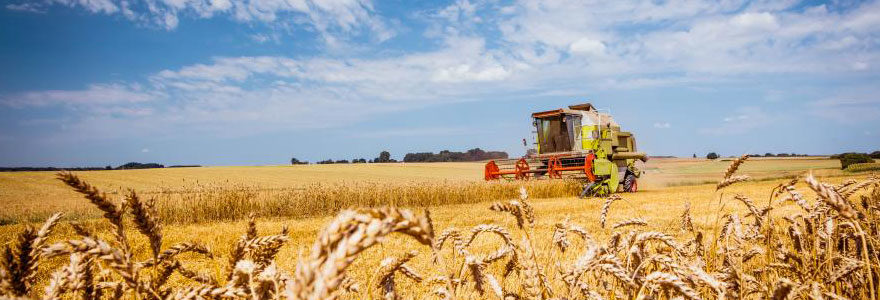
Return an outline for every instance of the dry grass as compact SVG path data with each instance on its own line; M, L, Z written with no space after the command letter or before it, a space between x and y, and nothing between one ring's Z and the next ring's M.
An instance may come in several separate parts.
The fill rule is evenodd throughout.
M119 204L72 175L62 175L62 180L101 209L111 226L108 234L105 223L91 222L77 229L55 230L60 238L49 244L58 217L48 220L40 230L24 227L8 245L0 278L0 291L9 297L110 297L195 299L204 298L301 299L365 298L507 298L550 299L676 298L701 299L876 298L879 257L873 244L880 235L877 225L880 184L874 177L832 184L820 181L810 174L801 180L678 188L636 194L640 200L630 200L626 194L607 201L581 200L530 200L528 192L516 192L516 200L487 204L450 205L433 214L390 207L344 210L335 217L288 221L291 231L276 221L266 221L277 232L261 236L255 221L199 225L161 226L162 219L149 202L142 202L133 191ZM308 240L314 240L307 254L295 255L296 247ZM163 241L177 241L187 237L198 241L163 248ZM200 245L199 239L212 239L213 252ZM693 203L682 211L684 199ZM734 178L735 169L723 178Z

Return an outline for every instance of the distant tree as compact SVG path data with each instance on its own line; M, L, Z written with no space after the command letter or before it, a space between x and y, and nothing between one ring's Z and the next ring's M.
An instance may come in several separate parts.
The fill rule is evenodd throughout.
M130 162L115 168L118 169L140 169L159 168L164 168L164 165L156 163L146 163Z
M328 159L326 160L318 161L317 164L333 164L335 163L334 160L330 159Z
M338 164L348 164L349 162L350 161L346 160L342 159L344 160L336 160L335 163Z
M111 170L113 169L112 166L108 165L106 167L105 165L105 170Z
M765 152L764 157L772 157L776 156L772 153L768 153L770 152L766 153Z
M301 161L296 158L292 158L291 160L291 164L294 165L304 164L308 164L309 163L305 161Z
M839 159L841 163L841 169L846 169L849 165L857 163L870 163L874 160L867 154L863 153L844 153L839 156Z
M405 155L403 161L406 162L450 162L473 161L477 161L495 159L503 159L508 158L508 154L506 152L498 151L485 151L479 148L475 148L465 151L467 152L455 152L447 150L440 151L439 153L426 152L414 153L409 153Z
M358 159L354 159L353 158L352 163L367 163L367 160L363 158L359 158Z
M869 154L869 155L871 158L880 159L880 151L875 151Z
M718 159L719 157L719 155L718 154L714 152L711 152L707 154L706 158L712 160Z
M391 159L391 154L387 151L382 151L377 158L374 159L373 162L378 163L383 163L396 162L396 160Z
M693 158L697 158L697 156L694 152L693 157Z

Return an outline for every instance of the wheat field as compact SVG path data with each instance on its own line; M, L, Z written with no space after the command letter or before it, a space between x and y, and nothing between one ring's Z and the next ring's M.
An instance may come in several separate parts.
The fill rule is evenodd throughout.
M97 171L79 172L77 176L115 197L120 197L130 188L147 198L156 198L165 222L188 223L216 220L235 220L254 212L263 217L303 217L329 214L347 206L405 205L422 203L426 206L496 200L515 196L518 185L501 186L483 184L481 163L408 163L400 164L297 165L291 166L173 168L161 169ZM0 225L41 222L56 212L63 211L68 219L87 219L99 217L101 213L55 179L55 172L0 172ZM650 190L670 186L708 184L717 181L730 161L723 160L710 161L702 159L651 159L642 167L646 174L640 181L640 188ZM813 170L822 176L843 176L837 161L824 158L759 159L744 166L742 171L758 179L788 178L806 170ZM533 198L561 197L575 194L577 187L569 184L541 183L531 190ZM193 209L207 210L199 214L188 213ZM246 205L249 209L224 209ZM297 205L296 209L288 207L291 202ZM223 211L211 210L220 206ZM256 205L263 208L252 211Z
M517 184L497 184L503 191L472 202L420 205L414 202L399 208L378 205L325 214L296 217L273 217L167 222L160 211L162 197L124 191L103 195L93 188L89 172L66 174L50 181L72 193L70 202L77 201L101 214L51 215L44 225L21 221L0 227L0 235L7 248L0 291L10 297L56 298L61 297L110 297L196 299L205 298L300 299L431 299L551 299L664 299L875 298L878 256L875 252L878 182L872 174L844 174L825 161L795 161L817 169L808 173L787 161L742 159L718 162L673 161L646 167L646 188L638 193L591 199L552 196L562 189L543 182L525 184L521 193ZM479 184L462 176L454 182L441 177L433 182L446 189ZM700 181L674 182L699 177L715 183L691 185ZM676 172L676 168L704 171Z

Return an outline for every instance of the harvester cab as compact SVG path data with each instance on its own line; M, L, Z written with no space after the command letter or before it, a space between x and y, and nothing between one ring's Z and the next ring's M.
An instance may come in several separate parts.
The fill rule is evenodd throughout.
M522 158L490 161L485 164L484 175L486 180L507 179L511 180L554 179L569 178L584 181L584 189L580 196L601 196L620 191L625 192L635 192L638 188L638 182L641 172L635 165L636 160L647 161L645 153L637 152L635 139L632 133L622 131L611 115L599 111L589 103L585 103L548 111L537 112L532 114L535 137L535 149Z

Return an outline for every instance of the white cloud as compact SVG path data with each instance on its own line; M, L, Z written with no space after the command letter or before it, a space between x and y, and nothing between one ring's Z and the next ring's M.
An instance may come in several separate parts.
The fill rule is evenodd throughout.
M18 106L89 106L75 112L79 118L66 124L69 129L102 137L125 136L132 127L145 134L162 134L195 131L211 134L251 134L270 130L343 126L381 114L445 102L482 100L545 95L582 95L600 89L636 89L663 86L694 86L735 82L744 78L796 74L804 76L853 76L872 73L880 61L877 49L879 4L863 3L857 9L837 10L822 6L790 11L791 2L694 1L674 0L662 2L609 1L519 1L502 9L489 2L459 1L422 15L430 23L424 35L437 45L429 50L358 57L350 55L303 57L268 56L218 57L208 63L187 65L150 74L146 83L95 84L82 90L38 91L4 96L1 102ZM152 21L172 29L178 22L165 20L165 16L210 18L222 14L241 22L285 22L294 19L307 23L327 44L346 43L337 39L338 34L368 31L379 41L394 33L368 0L292 1L162 0L154 10L139 11L124 2L116 2L117 12L134 21ZM719 125L700 131L705 134L740 134L772 123L773 118L759 108L745 108L723 118ZM819 102L812 107L817 111L836 111L832 118L845 118L848 113L871 113L873 106L861 111L848 110L839 105L827 110ZM89 7L108 14L109 5L79 1L67 5ZM276 35L261 32L251 37L257 42L277 41ZM669 123L657 122L655 128L671 128ZM765 98L775 99L775 89Z
M136 84L94 84L83 90L53 90L29 92L5 96L0 101L4 104L15 107L62 105L88 106L111 105L130 103L135 103L151 101L163 97L162 94L155 90L147 90Z
M168 30L175 30L179 25L181 16L194 16L198 18L210 18L221 15L243 23L252 23L259 22L286 27L306 24L326 41L339 41L349 35L363 31L369 33L381 42L393 37L396 33L381 17L375 15L374 9L370 0L214 0L207 1L191 0L143 0L139 1L121 0L47 0L43 2L27 2L6 4L6 9L20 11L43 12L52 6L57 5L80 8L92 13L111 14L120 14L127 19L140 24L155 26Z
M258 43L263 44L263 43L272 42L276 44L280 44L281 38L280 34L276 33L257 33L259 34L254 34L250 36L252 40L253 40Z
M569 51L573 53L582 54L586 54L596 56L600 56L605 54L606 49L605 45L601 41L595 40L588 38L581 38L572 43L569 47Z
M25 2L26 3L14 4L8 4L4 7L9 10L36 13L46 13L45 8L41 5L37 3Z
M667 122L656 122L658 123L654 123L653 126L654 128L665 129L671 128L671 124Z
M150 151L150 149L146 148L144 148L140 151L143 153L149 153Z

